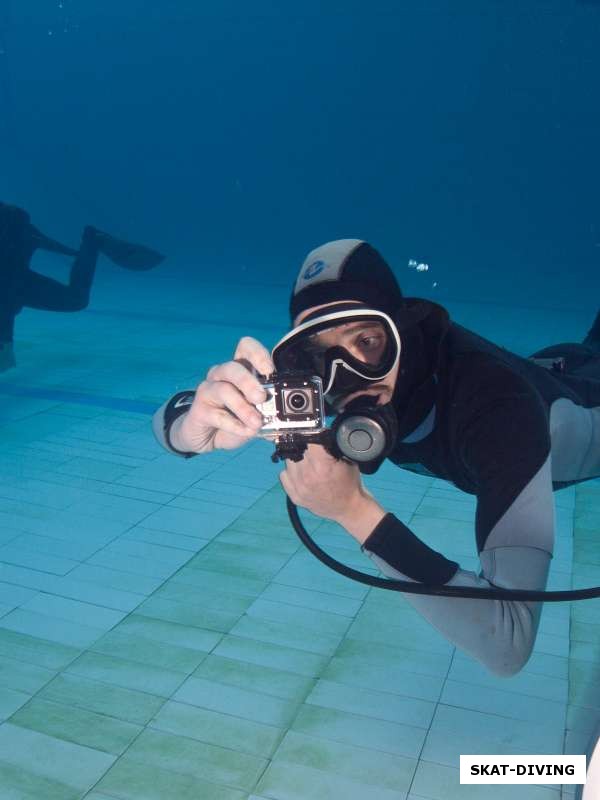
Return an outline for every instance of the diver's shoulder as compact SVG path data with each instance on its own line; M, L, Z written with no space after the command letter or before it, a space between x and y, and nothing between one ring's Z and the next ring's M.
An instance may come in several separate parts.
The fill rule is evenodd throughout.
M537 387L529 372L527 359L518 356L464 329L455 331L452 325L448 332L445 364L444 366L453 394L463 396L467 395L490 399L496 397L520 396L537 394Z

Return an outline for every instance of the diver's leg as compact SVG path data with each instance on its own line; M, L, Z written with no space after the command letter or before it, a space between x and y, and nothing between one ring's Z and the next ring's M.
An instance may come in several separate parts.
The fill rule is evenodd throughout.
M68 286L56 280L28 270L26 277L23 296L23 305L40 310L61 311L78 311L87 307L99 252L99 245L98 238L94 229L89 227L84 230L79 251L72 265Z
M0 342L13 342L14 325L14 321L16 313L12 308L8 307L4 308L0 306Z
M600 311L599 311L590 330L583 341L584 344L595 352L600 354Z
M69 289L76 306L75 310L83 309L88 306L91 288L94 278L100 247L99 237L95 229L88 225L83 232L79 251L71 267L69 283Z
M141 245L136 245L115 238L88 225L84 230L79 250L72 266L68 286L32 271L27 271L24 290L23 305L36 309L58 311L77 311L87 307L99 253L103 254L116 263L129 269L140 270L149 269L161 262L164 257L160 254Z
M600 352L595 352L588 345L572 343L564 343L566 344L552 346L538 352L530 357L534 360L541 359L555 361L564 359L564 367L558 371L570 375L585 378L591 378L595 380L600 380Z
M39 249L70 256L76 256L78 251L71 248L47 236L30 224L29 227L30 238L35 249Z
M16 362L14 352L13 341L0 341L0 373L4 372L16 366Z
M88 305L89 291L87 297L84 291L73 290L71 285L66 285L46 276L30 271L27 276L24 300L24 306L38 310L57 311L63 312L83 310Z
M593 324L586 336L581 343L567 342L553 345L545 348L532 355L531 358L544 357L550 358L562 355L577 357L592 356L596 354L600 354L600 310L596 316Z
M534 354L531 358L550 359L564 358L564 371L572 375L600 380L600 312L598 312L593 324L582 343L567 343L557 344L543 349Z
M11 368L16 366L13 347L13 337L14 321L15 315L11 309L0 309L0 372L3 372Z

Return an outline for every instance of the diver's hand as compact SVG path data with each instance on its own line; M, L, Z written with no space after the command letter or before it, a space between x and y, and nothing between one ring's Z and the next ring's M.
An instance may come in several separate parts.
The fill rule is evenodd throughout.
M280 474L280 480L286 493L296 505L303 507L317 515L337 522L361 543L365 541L386 513L362 484L358 466L343 460L334 459L321 445L309 444L302 461L296 462L286 461L286 468Z
M253 371L267 376L275 369L269 352L258 340L244 336L238 343L232 361L214 366L208 371L206 378L197 388L194 400L187 413L174 422L170 432L170 438L175 448L184 452L202 453L217 449L232 449L240 446L256 435L262 425L262 418L255 405L266 400L266 394Z

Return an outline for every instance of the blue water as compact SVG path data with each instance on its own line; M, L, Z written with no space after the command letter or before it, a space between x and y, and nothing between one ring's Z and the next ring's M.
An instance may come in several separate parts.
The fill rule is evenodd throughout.
M310 800L317 797L386 800L498 799L561 800L568 786L495 787L465 792L456 784L456 748L505 747L505 752L584 752L599 714L597 606L547 609L530 666L510 684L491 678L403 607L393 646L379 638L382 621L399 611L386 597L349 588L319 571L288 532L275 468L262 442L243 451L184 462L161 452L150 433L150 413L175 390L196 386L211 365L229 358L239 337L249 333L271 347L286 328L289 291L306 252L331 238L368 239L393 266L404 292L444 303L457 321L524 355L552 342L581 340L600 304L600 104L600 3L556 0L533 2L307 0L303 3L229 0L0 0L0 200L25 207L41 230L75 247L86 223L157 248L168 257L155 272L131 274L101 259L89 308L73 315L24 310L15 323L16 368L0 376L0 794L26 800L188 800ZM372 486L432 535L431 543L475 570L475 549L442 537L472 523L472 501L424 476L400 475L390 467ZM591 534L600 522L600 487L562 493L557 504L558 542L551 588L600 583L600 553ZM325 543L358 567L365 562L340 533L323 526ZM69 259L36 253L33 267L66 281ZM179 735L183 756L170 750L169 735ZM195 564L206 585L192 585Z
M401 273L406 293L457 299L501 300L594 310L599 287L600 231L597 191L600 180L598 81L600 58L597 4L563 0L536 3L420 2L304 2L301 8L274 2L167 3L154 0L2 0L2 96L0 169L3 198L25 205L42 225L75 245L82 225L88 223L157 243L185 273L185 279L210 280L227 273L248 281L288 284L305 251L325 240L347 236L365 238L377 245ZM414 274L405 267L411 257L431 264L427 276Z

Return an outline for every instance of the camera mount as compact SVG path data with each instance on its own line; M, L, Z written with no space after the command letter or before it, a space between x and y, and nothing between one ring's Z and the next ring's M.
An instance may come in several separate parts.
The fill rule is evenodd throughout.
M270 459L275 463L281 460L290 460L296 462L302 460L308 445L306 438L301 435L293 433L282 433L275 442L275 449Z

